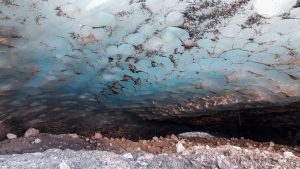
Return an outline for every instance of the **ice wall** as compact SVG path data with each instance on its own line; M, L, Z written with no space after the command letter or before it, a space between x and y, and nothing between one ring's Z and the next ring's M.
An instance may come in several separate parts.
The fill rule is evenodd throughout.
M42 112L59 114L78 113L83 116L88 112L131 111L145 118L160 118L164 117L201 115L213 111L239 109L246 107L281 105L292 103L300 100L300 10L298 0L149 0L0 0L0 109L2 120L9 118L13 115L39 117Z

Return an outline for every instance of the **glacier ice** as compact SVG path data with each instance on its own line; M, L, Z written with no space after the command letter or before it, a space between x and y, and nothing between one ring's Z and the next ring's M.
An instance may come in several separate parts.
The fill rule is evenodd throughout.
M76 0L56 0L48 1L30 0L26 1L16 0L0 1L0 110L4 120L14 115L33 115L38 112L88 112L131 111L143 117L154 118L180 116L196 116L205 114L211 110L217 111L256 106L252 103L267 103L264 106L289 104L300 100L300 16L299 7L295 6L297 0L225 0L217 1L169 0L91 0L87 2Z
M184 17L183 14L177 11L173 11L175 12L170 12L166 17L166 24L169 26L179 26L183 25L184 21Z

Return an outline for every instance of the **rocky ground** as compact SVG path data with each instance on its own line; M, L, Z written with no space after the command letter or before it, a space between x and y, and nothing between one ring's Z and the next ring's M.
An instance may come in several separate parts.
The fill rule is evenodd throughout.
M145 140L133 141L122 138L107 138L98 133L91 137L83 137L76 134L69 134L55 135L32 132L23 137L5 140L0 143L0 161L2 168L58 168L62 169L77 168L219 168L223 169L236 168L286 168L291 169L296 168L300 168L300 151L299 147L291 147L283 145L279 145L272 142L256 142L245 139L234 139L217 138L206 133L189 133L177 136L173 135L164 137L154 137L150 140Z

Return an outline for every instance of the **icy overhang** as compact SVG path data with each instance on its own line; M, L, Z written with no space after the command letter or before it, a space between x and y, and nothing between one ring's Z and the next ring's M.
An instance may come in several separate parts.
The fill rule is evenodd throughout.
M73 0L0 0L0 109L2 120L15 116L39 117L42 112L59 114L78 113L81 117L90 112L130 111L147 118L155 118L181 116L195 116L225 110L242 109L246 107L266 107L274 105L286 105L300 100L300 9L296 6L297 0L230 0L208 1L178 0L91 0L87 1Z

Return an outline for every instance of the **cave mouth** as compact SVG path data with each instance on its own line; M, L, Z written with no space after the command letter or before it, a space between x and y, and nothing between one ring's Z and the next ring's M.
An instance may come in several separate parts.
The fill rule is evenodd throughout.
M90 117L78 117L81 115L71 118L64 118L48 113L46 115L48 120L36 123L32 126L28 123L29 119L15 117L4 121L0 129L2 133L12 132L21 136L30 126L38 129L43 133L59 134L70 133L75 133L80 135L90 137L97 131L109 138L124 138L135 141L142 139L151 139L156 136L161 137L169 136L172 134L179 134L187 132L204 132L219 138L242 138L260 142L273 142L280 144L297 147L300 146L300 123L299 102L285 106L275 106L267 108L253 108L231 111L218 112L217 114L211 113L209 115L197 117L181 117L155 120L151 120L139 117L135 113L118 111L118 112L101 113L95 116L95 114ZM34 121L39 121L34 116ZM2 136L2 140L6 136Z
M188 0L102 0L78 1L62 0L58 1L34 0L29 1L15 0L1 0L0 5L0 140L5 139L8 132L22 136L27 129L33 127L45 133L76 133L87 137L98 131L105 136L114 138L123 137L133 140L150 139L155 136L164 136L196 131L207 132L218 137L242 137L256 141L272 141L276 143L295 146L300 146L300 101L300 29L299 25L300 17L298 0L279 0L280 3L269 3L273 1L245 0L192 1Z

